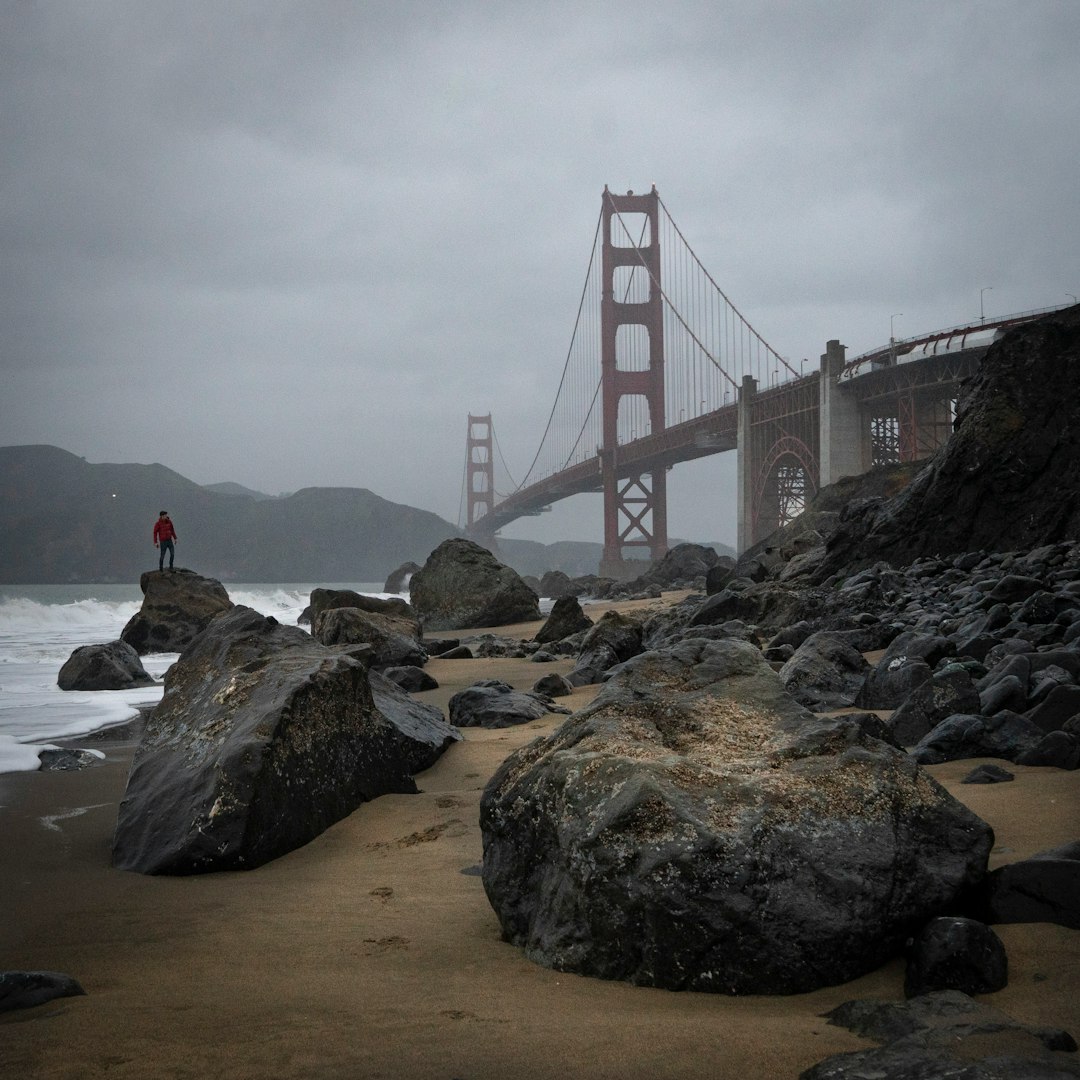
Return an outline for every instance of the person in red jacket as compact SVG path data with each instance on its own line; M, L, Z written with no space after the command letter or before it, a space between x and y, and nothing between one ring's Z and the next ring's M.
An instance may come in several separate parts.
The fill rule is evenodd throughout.
M169 570L173 570L175 543L178 538L173 525L166 510L162 510L154 526L153 533L154 546L159 548L159 571L164 570L164 561L166 550L168 550L169 558Z

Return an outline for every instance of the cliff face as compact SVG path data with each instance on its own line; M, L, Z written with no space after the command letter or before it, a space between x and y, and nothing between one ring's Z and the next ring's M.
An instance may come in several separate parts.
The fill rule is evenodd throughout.
M159 509L168 508L178 531L177 564L225 581L382 581L391 570L407 560L422 562L442 540L458 535L456 527L429 512L388 501L363 488L310 488L281 499L264 499L206 489L161 465L93 464L53 446L0 447L0 582L138 581L141 572L157 565L151 534Z
M1013 330L991 347L964 397L956 429L947 443L906 489L890 500L850 508L829 540L823 574L883 560L901 566L921 556L976 551L1028 550L1041 544L1080 537L1080 308L1075 306Z

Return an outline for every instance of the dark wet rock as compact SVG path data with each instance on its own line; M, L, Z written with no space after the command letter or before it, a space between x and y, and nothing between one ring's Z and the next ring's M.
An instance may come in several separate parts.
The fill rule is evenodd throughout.
M996 679L984 690L979 691L979 712L989 716L1005 710L1013 712L1023 712L1027 705L1027 687L1017 675L1006 675Z
M943 990L957 990L969 995L991 993L1004 988L1008 982L1008 963L1005 948L997 934L985 924L969 918L955 917L937 917L927 923L908 945L904 991L907 997Z
M572 595L565 595L556 600L545 622L535 636L534 640L541 643L548 643L562 640L574 634L588 630L593 626L593 622L584 612L576 596Z
M856 724L865 736L869 738L877 739L899 750L903 749L893 736L887 721L874 712L868 711L852 711L843 713L845 721Z
M773 648L785 645L789 645L796 649L814 632L814 628L810 622L805 619L782 628L767 641L767 647Z
M549 698L565 697L571 694L574 688L570 682L563 676L553 672L542 677L532 686L533 693Z
M786 643L780 646L764 649L763 654L766 660L772 664L781 666L794 656L795 650L793 646Z
M557 661L558 656L544 649L540 649L530 657L531 662L538 663L551 663Z
M504 728L530 722L552 712L568 714L570 710L554 704L549 697L538 692L518 691L508 684L498 680L482 680L453 695L449 703L450 722L458 727Z
M1023 716L1005 711L990 717L973 714L958 714L948 717L929 732L911 749L911 756L921 764L927 765L968 758L995 757L1014 762L1025 753L1039 745L1043 737L1042 731Z
M586 633L582 641L581 650L574 668L566 678L575 686L589 685L600 681L610 668L644 651L642 624L634 618L610 609Z
M857 707L876 709L896 709L919 687L931 679L933 672L926 660L916 656L912 657L903 654L890 657L884 656L868 674L854 702Z
M0 1012L35 1007L60 997L83 996L87 993L77 980L66 974L53 971L30 971L6 970L0 972Z
M788 692L800 703L814 709L834 709L853 705L862 688L870 668L860 652L832 631L823 631L811 635L796 650L792 658L785 662L779 673L780 681Z
M723 590L735 576L735 560L729 557L721 556L717 561L705 574L705 593L710 596Z
M447 724L441 708L418 700L380 672L372 671L368 676L372 699L379 716L390 724L393 731L398 753L410 775L420 773L433 766L445 751L462 738L456 728Z
M420 628L417 620L402 612L383 614L354 607L331 607L316 612L313 617L312 634L317 641L326 646L369 644L372 651L371 666L377 669L404 666L421 666L427 662L428 655L421 642Z
M57 682L62 691L75 691L122 690L155 685L155 681L143 667L139 654L131 645L121 639L105 644L81 646L75 649L60 670Z
M605 674L620 663L619 657L610 646L602 644L586 650L580 654L574 667L567 677L572 686L584 686L601 682Z
M654 565L631 584L632 591L640 591L650 585L666 588L702 586L706 584L706 577L710 570L720 562L720 557L712 547L691 543L683 543L672 548Z
M1054 767L1070 771L1080 768L1080 738L1073 734L1062 730L1056 730L1045 735L1036 746L1017 755L1015 762L1020 765Z
M498 626L520 622L538 621L541 617L537 594L526 585L515 571L499 562L489 551L466 539L454 538L443 542L429 556L422 569L415 573L410 584L410 598L427 631L453 628Z
M457 645L440 654L442 659L453 660L458 660L463 659L470 660L475 659L473 652L467 645Z
M575 597L580 595L580 583L572 580L564 571L552 570L543 574L539 581L539 596L555 600L565 597Z
M384 598L365 594L347 589L316 588L311 591L309 604L310 620L313 626L322 613L337 609L355 609L373 616L379 616L383 622L393 626L396 631L405 635L419 638L421 633L420 620L414 608L401 597Z
M658 987L739 993L793 993L852 979L896 954L913 929L946 908L983 876L993 832L897 750L867 736L847 717L817 717L790 699L756 647L743 642L691 639L669 650L649 652L624 663L593 701L553 734L512 753L488 783L481 802L485 888L507 940L524 947L527 957L552 968Z
M979 695L968 672L959 668L950 668L932 675L931 679L916 687L893 713L889 721L893 734L901 745L908 746L916 744L948 717L955 714L977 713L980 707Z
M957 990L944 990L916 996L905 1002L849 1001L826 1014L829 1022L882 1044L875 1048L834 1055L800 1074L799 1080L1011 1080L1066 1080L1080 1076L1080 1066L1075 1057L1076 1043L1069 1033L1061 1029L1024 1025L1004 1013Z
M887 662L899 659L921 659L933 668L942 660L955 655L955 646L950 640L939 634L928 634L915 631L905 631L894 637L885 650L882 660Z
M75 748L46 748L39 753L40 771L48 772L59 771L77 771L102 764L103 758L87 750Z
M967 784L992 784L1013 781L1015 778L1014 774L1005 769L991 763L983 763L971 771L960 783Z
M421 668L413 665L385 667L381 672L384 677L408 693L413 693L436 689L440 686L435 679Z
M421 760L430 763L459 736L446 722L412 708L418 703L386 681L383 695L401 702L406 721L400 726L382 712L373 694L373 680L360 662L342 652L321 645L302 629L284 626L246 607L236 607L218 617L192 641L166 675L163 700L151 713L134 758L119 813L113 851L115 866L145 873L189 874L224 869L250 869L304 844L364 802L386 792L411 793L417 790L410 774Z
M392 571L385 581L383 591L389 593L402 593L407 591L411 578L421 568L416 562L408 561Z
M1071 718L1080 714L1080 687L1074 686L1056 685L1037 706L1027 712L1026 716L1045 733L1060 729Z
M995 923L1048 922L1080 930L1080 840L1001 867L990 873L985 882L985 921Z
M234 607L225 589L219 581L201 576L187 569L172 571L152 571L141 574L140 587L144 598L139 612L130 619L121 633L122 640L133 647L139 655L179 652L219 614Z
M452 650L458 648L461 644L461 640L457 638L447 639L440 638L436 639L425 637L421 639L421 643L430 657L437 656L444 656Z

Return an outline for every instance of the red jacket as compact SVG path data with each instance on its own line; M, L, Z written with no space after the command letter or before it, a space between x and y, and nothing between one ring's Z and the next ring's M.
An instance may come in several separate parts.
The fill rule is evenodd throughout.
M170 518L166 516L158 519L155 523L153 531L153 538L155 545L160 541L177 539L177 535Z

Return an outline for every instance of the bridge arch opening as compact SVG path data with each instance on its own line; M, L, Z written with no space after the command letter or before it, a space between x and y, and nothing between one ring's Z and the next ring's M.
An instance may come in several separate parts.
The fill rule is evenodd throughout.
M754 497L754 535L763 538L792 521L801 514L818 490L818 466L814 453L799 439L789 436L781 439L773 446L762 464Z

